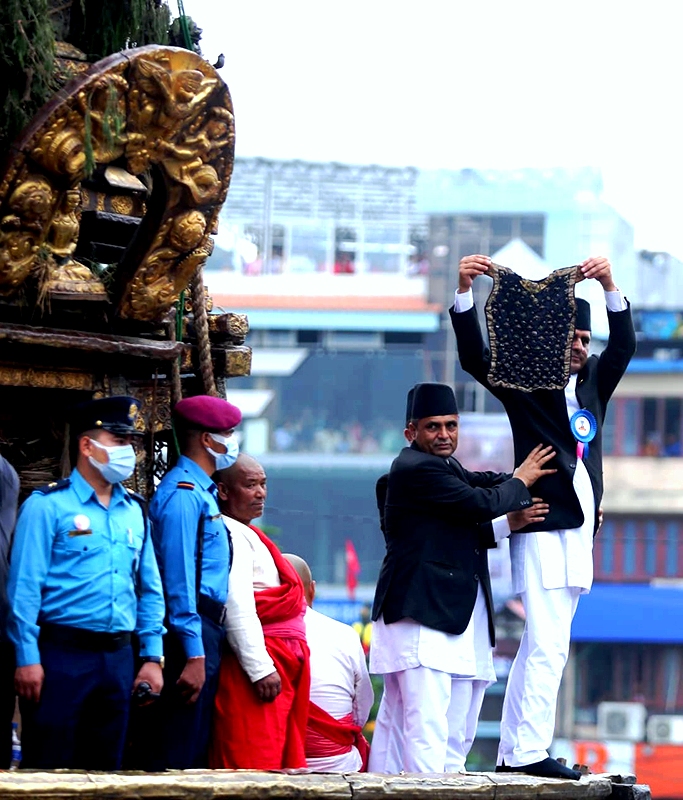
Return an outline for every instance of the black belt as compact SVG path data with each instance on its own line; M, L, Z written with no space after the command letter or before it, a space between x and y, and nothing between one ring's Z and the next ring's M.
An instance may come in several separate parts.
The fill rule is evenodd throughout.
M224 604L204 594L200 593L197 600L197 612L201 615L207 618L219 626L223 626L226 614L226 608Z
M113 633L93 631L51 623L41 623L40 638L44 641L72 646L80 649L98 652L114 652L131 645L131 632L117 632Z

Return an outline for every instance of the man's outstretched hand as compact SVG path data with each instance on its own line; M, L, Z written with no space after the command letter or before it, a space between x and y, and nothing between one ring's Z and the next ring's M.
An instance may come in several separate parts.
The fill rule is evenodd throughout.
M543 522L549 511L549 505L544 502L541 498L533 497L533 505L527 508L507 513L507 519L511 532L520 530L528 525Z
M476 254L463 257L460 262L459 269L459 277L458 292L463 293L467 292L471 288L473 280L478 276L485 273L492 264L491 258L480 254Z
M613 280L611 265L607 258L603 257L592 257L587 259L578 266L584 278L589 279L595 279L602 284L604 291L617 291L617 287Z
M532 450L524 461L514 471L513 476L521 480L528 488L534 484L539 478L556 473L557 469L544 467L546 463L554 458L556 453L551 446L546 446L539 444Z

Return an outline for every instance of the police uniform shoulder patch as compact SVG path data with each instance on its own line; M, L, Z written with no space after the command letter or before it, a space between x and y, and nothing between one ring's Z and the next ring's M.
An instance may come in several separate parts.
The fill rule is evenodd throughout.
M43 486L35 488L35 491L43 494L47 494L64 489L70 486L71 482L70 478L64 478L57 481L55 481Z
M195 486L195 484L189 481L178 481L177 486L178 489L194 490Z

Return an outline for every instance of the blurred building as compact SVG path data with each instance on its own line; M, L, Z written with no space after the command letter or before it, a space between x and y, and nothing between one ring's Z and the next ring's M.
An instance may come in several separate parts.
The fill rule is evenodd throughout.
M416 169L238 158L206 277L216 305L248 313L253 360L252 377L230 381L230 393L245 411L244 447L268 463L271 474L271 498L266 522L280 529L287 546L310 559L320 581L339 582L343 578L343 541L352 534L362 562L361 582L373 586L384 548L377 527L373 485L402 445L406 388L421 380L454 382L464 412L498 412L499 424L465 423L460 456L471 467L512 469L508 427L497 403L456 369L455 341L446 314L455 287L459 257L470 252L486 252L532 278L598 251L610 255L629 275L634 258L631 227L600 199L601 179L596 170L447 171L421 172Z

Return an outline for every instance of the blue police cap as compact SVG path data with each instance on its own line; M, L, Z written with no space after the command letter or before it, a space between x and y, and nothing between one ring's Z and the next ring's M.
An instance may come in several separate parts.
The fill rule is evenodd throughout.
M75 435L91 430L103 429L118 435L141 435L144 431L144 426L140 412L140 403L136 398L128 396L112 396L79 404L74 410L71 417L71 431Z

